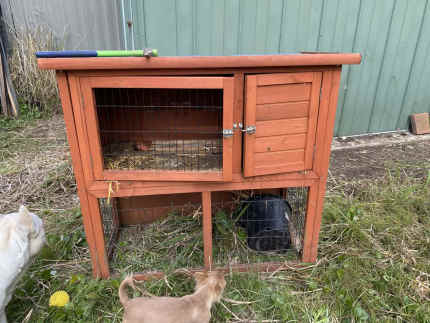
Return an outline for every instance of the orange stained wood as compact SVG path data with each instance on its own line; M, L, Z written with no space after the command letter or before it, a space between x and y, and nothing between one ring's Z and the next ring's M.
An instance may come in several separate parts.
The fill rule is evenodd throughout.
M88 194L88 199L89 209L91 216L96 243L97 249L96 255L100 270L100 276L103 278L109 278L110 274L107 250L104 237L104 233L102 220L102 216L99 205L98 199L92 195Z
M305 227L304 246L302 256L303 261L308 262L315 262L317 256L318 240L320 228L326 185L330 156L330 147L332 139L335 120L335 113L336 109L341 69L334 71L328 71L323 73L323 78L321 92L319 117L319 121L317 126L316 145L314 168L318 174L320 179L310 188L308 199L308 207Z
M88 196L85 189L86 183L84 176L79 146L79 143L76 131L72 105L70 94L70 90L67 79L67 75L63 72L57 72L56 76L63 112L66 128L66 132L70 148L73 167L78 188L78 192L86 237L90 252L93 272L94 277L101 277L101 271L98 254L98 247L96 243L96 236L94 232L88 200Z
M292 83L290 84L270 85L257 87L257 96L256 103L259 104L282 103L298 101L303 101L308 100L310 96L311 84L309 83L302 83L296 84Z
M202 194L202 200L203 222L203 230L204 252L204 258L205 270L210 271L212 264L212 212L211 195L211 191L203 191Z
M287 150L304 149L305 147L307 134L294 134L292 135L286 135L266 137L256 138L255 143L255 153L272 152L283 151Z
M330 72L332 76L330 87L327 83L328 103L324 102L322 103L327 105L328 110L326 126L324 135L325 140L321 147L320 155L316 159L316 166L318 163L320 178L318 190L318 194L316 214L315 220L313 226L312 242L310 256L311 261L316 261L317 255L318 244L324 201L326 189L326 183L328 172L331 151L330 147L332 141L335 122L337 102L338 98L338 91L340 84L341 70ZM321 91L325 91L324 87ZM327 96L323 99L326 100Z
M37 59L39 68L44 69L73 70L95 70L136 69L196 69L201 68L205 69L220 68L242 68L303 66L328 66L333 65L338 66L342 64L359 64L361 61L361 55L357 53L317 53L315 54L292 54L241 56L195 56L146 58L142 57L105 57L83 58L41 58Z
M257 86L257 77L254 75L248 75L246 78L246 86L245 107L244 111L245 115L244 129L251 127L256 125L256 108ZM244 152L243 156L244 174L245 177L253 176L254 174L255 163L254 160L256 134L251 135L244 132Z
M245 78L243 72L238 72L234 74L235 85L234 103L233 122L238 128L239 123L243 123L244 90L244 86ZM233 158L232 173L242 173L242 132L238 129L234 131L233 142Z
M255 156L255 161L256 167L267 166L285 163L294 162L304 162L304 151L302 148L297 150L291 150L274 152L270 152L256 153Z
M315 137L315 131L318 115L320 86L322 74L318 72L306 72L302 73L288 73L247 75L247 102L244 110L252 117L246 120L246 126L255 125L256 129L255 134L245 134L245 147L251 146L245 153L245 176L253 176L311 169L312 165Z
M109 277L109 270L98 198L108 196L109 181L118 181L119 185L111 195L113 197L202 192L204 256L205 269L211 269L212 253L211 192L233 190L309 186L305 232L302 260L308 262L316 261L319 234L326 184L340 75L340 63L359 63L361 56L357 54L300 54L287 55L220 57L103 58L83 59L38 59L39 65L44 68L58 68L77 71L57 74L58 81L81 205L82 213L95 276ZM232 138L223 138L223 172L196 172L189 174L172 171L119 171L103 169L98 119L93 90L99 88L182 88L223 89L223 129L232 129L234 123L244 122L244 128L256 125L256 133L242 134L237 128ZM267 268L259 264L254 267L244 264L234 266L239 271L255 268L259 270L281 270L277 263L267 263ZM198 122L199 127L213 126L211 123ZM112 121L103 119L107 126ZM243 158L243 176L240 163ZM204 121L205 116L197 116Z
M283 119L302 118L309 116L309 101L303 101L299 102L295 102L283 103L271 104L257 105L256 118L257 121L262 121Z
M224 78L223 81L223 130L233 130L234 101L234 78ZM224 181L229 181L232 179L233 157L233 135L229 137L224 136L223 141L223 168L222 173Z
M196 76L188 77L172 77L166 76L162 77L148 76L144 77L129 76L125 77L91 77L87 79L88 85L93 88L144 88L181 89L223 89L224 77L200 77Z
M287 134L297 134L306 133L308 130L308 118L298 118L296 119L286 119L276 120L258 121L255 123L256 129L255 137L264 137L277 136Z
M297 172L277 174L244 178L239 174L234 174L231 182L165 182L119 181L118 189L115 189L111 196L116 197L121 197L145 195L174 194L178 193L201 192L205 190L218 191L257 189L265 189L285 187L294 187L309 186L319 179L312 171L305 172ZM106 198L108 195L109 182L97 181L88 187L88 192L99 198Z
M307 73L280 73L262 74L257 76L257 86L280 85L292 83L308 83L312 82L314 77L313 72L309 72Z
M233 137L223 137L223 169L211 171L176 171L154 170L105 170L104 166L99 124L93 88L100 88L169 88L216 88L223 89L223 128L233 130L234 96L234 79L230 77L112 77L101 77L80 78L81 92L84 104L77 103L77 107L85 125L81 125L83 135L87 131L90 158L86 157L87 163L92 165L88 168L94 170L94 176L96 180L125 180L174 181L228 181L232 179L233 157ZM197 124L196 128L200 130L213 130L212 126L201 125ZM154 121L154 125L158 124L160 120Z
M317 121L318 117L318 113L321 87L322 73L313 73L313 79L311 92L310 109L308 122L308 126L307 139L305 153L305 169L310 169L312 166L313 159L315 138Z
M91 152L90 139L94 139L94 137L90 138L89 137L86 124L86 114L84 109L84 105L83 98L80 87L80 78L73 75L68 75L68 80L70 88L70 93L72 102L74 118L77 136L78 138L80 154L83 168L82 172L83 172L86 184L87 185L94 181L94 171L92 162L91 157Z

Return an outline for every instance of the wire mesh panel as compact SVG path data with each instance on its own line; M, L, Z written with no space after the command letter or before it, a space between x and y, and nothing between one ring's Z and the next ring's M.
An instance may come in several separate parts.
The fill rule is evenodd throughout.
M116 271L124 270L136 272L158 271L169 272L182 268L203 267L203 246L201 212L201 205L188 203L184 205L171 207L167 205L163 211L166 215L154 219L154 208L123 208L119 210L121 217L133 216L137 215L143 219L153 219L152 223L122 226L119 232L111 259L111 270ZM101 209L103 213L103 219L108 218L114 213L107 206ZM118 201L118 205L122 204Z
M119 231L119 220L117 206L117 199L99 199L99 206L101 214L103 226L105 245L107 254L109 258L112 256L118 235Z
M96 88L94 90L104 164L104 169L129 170L164 170L187 171L222 171L222 128L223 91L218 89L152 89L120 88Z
M247 265L271 262L282 262L290 260L298 260L298 256L302 251L308 191L308 187L286 188L281 196L270 194L247 192L242 192L234 211L228 214L223 210L217 210L213 216L213 232L214 266L237 265L242 264Z
M242 191L234 192L212 203L212 216L213 266L248 265L264 263L276 263L291 260L297 260L302 249L308 190L307 187L283 189L279 195L257 193L253 191ZM172 272L177 269L186 268L202 268L204 264L204 248L202 224L202 207L200 203L189 203L178 205L166 205L163 209L139 207L139 203L130 203L120 200L126 198L115 198L108 203L106 199L100 199L100 203L108 251L113 249L111 263L113 271L124 270L137 272L148 271L157 271ZM139 217L145 224L122 226L116 240L111 237L116 237L118 213L121 219Z

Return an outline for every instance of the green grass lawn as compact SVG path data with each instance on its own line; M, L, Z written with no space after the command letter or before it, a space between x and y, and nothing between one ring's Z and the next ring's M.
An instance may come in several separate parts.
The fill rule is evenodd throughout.
M335 189L329 190L325 205L319 245L319 260L316 264L300 269L291 269L273 274L232 274L227 277L227 285L224 296L229 299L213 306L213 322L430 322L430 174L424 178L412 178L404 175L400 166L395 165L386 171L386 177L357 183L350 181L347 195L338 181ZM14 297L7 308L9 322L121 322L122 310L117 294L120 278L105 280L92 280L90 261L75 193L75 188L63 130L59 131L55 137L40 136L30 141L22 138L21 131L47 127L52 130L52 122L44 120L34 123L12 124L2 120L7 126L0 130L0 208L1 213L10 212L23 201L44 219L47 233L47 245L38 256L19 284ZM193 281L183 275L169 274L166 279L144 283L139 287L157 295L181 296L193 292ZM71 295L71 302L64 308L52 308L48 306L50 294L58 290L65 290ZM123 276L130 270L128 253L116 254L115 262ZM43 154L49 162L37 158L41 153L34 145L44 148ZM198 249L202 246L191 237L188 242ZM25 188L5 189L24 182ZM429 161L424 161L419 167L430 169ZM32 179L23 181L22 176ZM137 290L135 296L141 295Z

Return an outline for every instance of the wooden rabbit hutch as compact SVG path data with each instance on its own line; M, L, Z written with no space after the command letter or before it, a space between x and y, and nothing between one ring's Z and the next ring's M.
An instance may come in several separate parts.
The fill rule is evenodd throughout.
M174 194L182 194L180 198L200 199L202 210L203 262L206 269L212 268L212 199L225 200L227 192L241 190L284 189L279 193L286 194L291 187L303 187L307 189L301 258L301 262L315 262L317 255L318 238L321 220L342 64L360 64L360 54L322 53L305 53L301 54L221 57L180 57L38 58L39 67L43 69L55 69L59 88L85 229L95 276L109 277L110 272L99 199L110 199L111 203L129 206L135 202L160 206L160 201L174 200ZM114 220L116 228L121 222L139 223L139 214L118 217L116 213ZM269 262L259 265L260 270L276 270L280 264ZM142 196L147 199L136 202L133 198ZM243 269L239 263L231 268L239 270Z

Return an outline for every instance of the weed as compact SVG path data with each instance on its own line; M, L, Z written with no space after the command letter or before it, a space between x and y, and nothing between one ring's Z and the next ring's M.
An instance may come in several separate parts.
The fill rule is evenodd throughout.
M9 63L12 80L20 101L24 105L49 113L58 112L59 104L59 99L55 76L55 71L51 70L48 71L40 69L37 64L37 60L35 54L37 51L56 50L63 48L54 37L52 33L48 28L40 26L32 29L30 28L19 30L15 30L9 34L13 35L12 44L12 53L9 59Z

